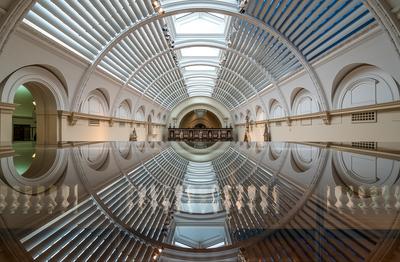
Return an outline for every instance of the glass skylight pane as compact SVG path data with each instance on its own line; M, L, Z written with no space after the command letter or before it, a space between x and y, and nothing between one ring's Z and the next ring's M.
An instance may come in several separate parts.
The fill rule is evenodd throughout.
M220 51L219 49L207 47L189 47L191 48L186 48L181 50L181 52L182 56L199 57L216 57L219 55Z
M215 71L215 67L209 66L205 66L200 65L196 66L189 66L185 68L188 71Z
M180 18L176 17L176 33L179 34L224 34L225 26L225 22L223 18L206 13L194 13L187 16L180 17Z

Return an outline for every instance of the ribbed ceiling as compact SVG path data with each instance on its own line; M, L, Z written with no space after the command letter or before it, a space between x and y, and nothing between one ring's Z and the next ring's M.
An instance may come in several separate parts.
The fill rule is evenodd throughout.
M163 18L144 23L149 19L158 15L150 0L139 1L117 0L113 1L95 0L39 0L25 18L25 22L69 48L92 63L99 59L98 67L119 79L124 86L133 88L167 109L172 109L181 102L191 96L210 96L221 102L229 109L234 109L284 77L292 74L304 66L299 60L299 54L309 63L314 62L351 37L365 29L375 21L371 14L361 1L355 0L307 0L279 0L251 1L242 8L237 0L200 1L182 0L178 1L170 0L161 1L161 6L166 12ZM218 19L224 28L221 32L218 28L208 34L204 32L179 32L179 20L195 21L190 16L218 25ZM185 49L203 46L219 50L205 55L185 56ZM201 16L187 12L188 10L203 11ZM142 23L139 29L128 32L129 28ZM264 22L264 26L256 25L254 21ZM203 65L191 71L188 67ZM245 11L243 16L236 15L241 11ZM169 16L169 11L179 15Z

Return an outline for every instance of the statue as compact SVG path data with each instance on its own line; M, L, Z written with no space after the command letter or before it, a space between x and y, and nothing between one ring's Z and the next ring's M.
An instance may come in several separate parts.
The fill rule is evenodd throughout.
M137 136L135 128L134 128L131 135L130 136L129 141L137 141Z
M249 136L249 127L250 125L249 120L249 116L246 116L245 132L244 137L244 142L248 142L250 141Z
M270 142L271 140L271 135L269 131L268 124L265 124L264 139L265 142Z

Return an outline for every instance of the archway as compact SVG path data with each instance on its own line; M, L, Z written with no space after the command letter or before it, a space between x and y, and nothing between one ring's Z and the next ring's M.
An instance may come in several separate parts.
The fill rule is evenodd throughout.
M205 110L195 110L186 114L183 118L179 125L180 128L222 128L222 125L217 116L213 113L209 111Z
M36 141L36 102L31 92L24 86L20 86L15 93L14 102L17 105L12 117L13 135L13 142L22 141Z
M18 104L13 115L13 141L35 141L40 145L57 144L58 140L57 127L57 122L58 118L56 102L54 97L46 87L40 83L36 82L28 82L18 88L14 98L14 103ZM26 133L28 129L30 133Z
M16 71L3 81L0 86L1 102L9 104L22 103L16 106L16 116L19 109L26 106L28 112L31 112L30 119L36 119L36 131L32 135L34 140L36 132L36 143L40 145L44 145L57 144L61 136L58 124L58 111L63 111L67 110L68 101L67 97L67 93L58 77L43 67L37 66L27 66ZM2 130L8 127L11 131L13 127L13 119L8 119L4 118ZM2 142L9 143L13 141L12 131L10 136L2 137ZM25 91L27 99L19 100L19 91Z

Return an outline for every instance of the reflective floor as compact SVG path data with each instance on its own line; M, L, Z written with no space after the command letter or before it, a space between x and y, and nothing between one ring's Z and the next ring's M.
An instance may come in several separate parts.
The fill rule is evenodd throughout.
M62 147L43 148L27 143L14 144L15 153L0 154L0 220L2 247L0 258L9 260L68 261L78 260L149 261L200 261L204 260L223 261L399 261L400 257L399 217L400 205L400 156L393 143L390 150L366 150L361 148L369 145L265 143L239 143L221 142L205 146L182 143L144 142L113 142L92 144L87 143L69 144Z

